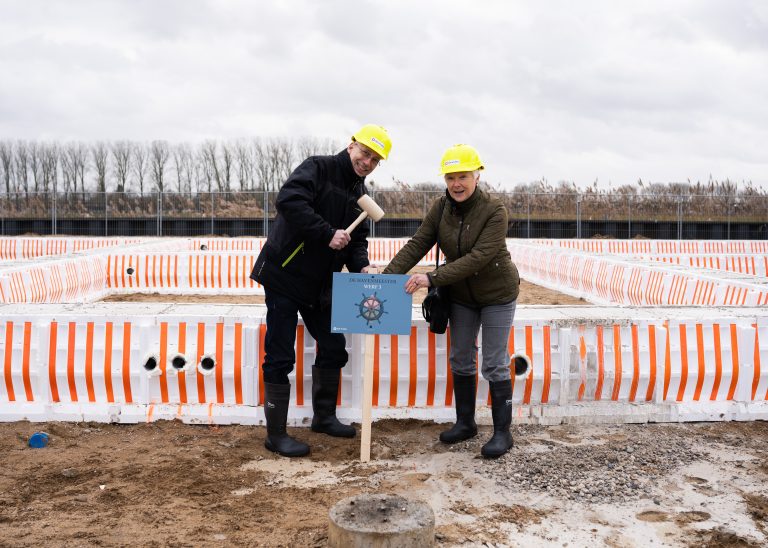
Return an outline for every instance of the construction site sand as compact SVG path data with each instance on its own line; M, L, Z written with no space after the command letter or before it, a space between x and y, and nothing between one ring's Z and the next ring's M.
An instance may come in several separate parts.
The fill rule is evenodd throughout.
M155 293L129 293L127 294L113 294L103 298L101 302L155 302L178 303L208 303L231 304L264 304L264 294L228 295L174 295ZM520 293L518 299L518 305L536 304L543 305L588 305L589 303L582 298L578 298L530 283L523 280L520 285ZM427 289L420 289L413 296L413 304L420 304L426 295Z
M313 447L309 458L287 460L264 449L264 427L188 425L167 421L135 425L84 423L0 423L0 455L4 468L0 480L0 546L64 545L73 546L325 546L329 510L337 500L363 493L391 493L428 502L435 512L438 546L765 546L768 541L768 423L513 426L516 446L504 457L492 462L479 457L479 448L490 435L490 426L481 426L478 438L449 447L436 440L444 425L412 420L384 421L373 424L372 462L359 463L359 439L338 439L296 428L290 432ZM47 431L51 441L45 449L30 449L25 442L33 431ZM550 484L566 494L553 494Z

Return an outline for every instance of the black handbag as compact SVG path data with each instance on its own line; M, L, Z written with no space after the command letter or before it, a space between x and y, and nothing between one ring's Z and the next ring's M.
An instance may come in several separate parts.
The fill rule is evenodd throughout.
M437 334L442 334L446 332L450 314L450 300L447 286L435 287L430 288L427 295L422 303L422 313L429 326L430 331Z
M446 332L450 314L451 305L450 301L449 286L430 287L427 295L422 303L422 312L424 319L428 322L430 331L437 334L442 334ZM436 260L436 268L439 268L439 255L440 251L439 242L439 225L445 205L446 198L443 202L440 215L438 218Z

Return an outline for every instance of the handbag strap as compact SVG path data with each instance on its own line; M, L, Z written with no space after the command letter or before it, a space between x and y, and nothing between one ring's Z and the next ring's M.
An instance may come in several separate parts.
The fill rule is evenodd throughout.
M439 256L440 252L439 235L439 228L442 218L446 202L447 202L447 197L443 197L442 202L440 213L438 217L436 229L436 242L437 246L436 253L436 270L439 266Z

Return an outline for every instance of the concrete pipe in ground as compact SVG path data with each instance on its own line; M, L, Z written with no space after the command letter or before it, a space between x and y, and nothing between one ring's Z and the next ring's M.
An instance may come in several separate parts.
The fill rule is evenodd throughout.
M424 502L411 500L393 494L363 494L342 500L335 504L330 511L328 546L342 548L417 548L434 546L435 540L434 532L435 522L434 514L430 506Z

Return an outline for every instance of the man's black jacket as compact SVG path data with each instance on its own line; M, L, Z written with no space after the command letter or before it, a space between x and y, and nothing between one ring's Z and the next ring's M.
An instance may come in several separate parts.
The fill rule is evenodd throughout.
M350 272L358 272L369 264L367 252L368 221L364 221L352 232L350 244L338 252L330 248L329 244L336 230L345 228L362 212L356 200L366 192L364 179L354 172L349 154L346 149L334 156L310 156L293 171L280 190L276 203L277 215L266 242L258 257L250 277L269 289L284 294L305 305L324 307L330 305L332 273L340 271L345 264Z

